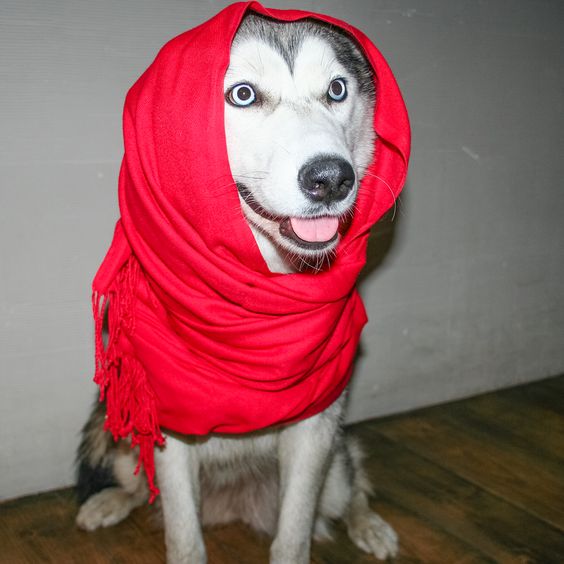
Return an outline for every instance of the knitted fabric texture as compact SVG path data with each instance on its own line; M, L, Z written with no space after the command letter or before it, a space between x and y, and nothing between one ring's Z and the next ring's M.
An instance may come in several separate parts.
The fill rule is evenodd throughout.
M106 427L116 439L128 437L140 450L139 463L146 471L152 498L159 492L154 483L154 447L164 443L161 427L185 434L244 433L307 418L327 408L341 393L351 377L353 358L367 316L354 284L364 264L369 228L392 206L404 183L409 155L410 131L406 110L395 79L379 51L361 31L333 18L304 11L267 9L255 2L232 4L210 20L168 42L126 96L123 125L125 152L119 179L120 218L109 250L93 281L93 308L96 338L96 380L107 409ZM373 120L376 135L374 159L360 185L354 218L340 241L332 267L319 273L276 274L269 271L242 212L229 166L225 141L223 79L229 63L230 44L246 11L254 11L283 22L313 17L343 29L357 41L374 70L377 102ZM101 335L104 316L108 320L109 336Z

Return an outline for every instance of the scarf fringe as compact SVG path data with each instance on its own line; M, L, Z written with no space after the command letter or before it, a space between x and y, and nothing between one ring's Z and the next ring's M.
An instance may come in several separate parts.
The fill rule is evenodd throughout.
M146 475L150 492L149 503L153 502L159 491L155 484L154 448L164 444L164 438L160 430L158 422L154 394L147 380L144 368L138 359L122 350L119 343L122 330L131 335L135 328L134 305L135 295L140 269L138 262L134 257L129 257L105 295L94 291L92 298L93 313L95 324L95 373L94 380L100 390L100 401L106 401L106 417L104 429L111 432L115 441L130 436L132 448L139 446L139 457L135 472L137 476L142 466ZM109 332L106 345L104 342L103 329L106 313L108 318Z

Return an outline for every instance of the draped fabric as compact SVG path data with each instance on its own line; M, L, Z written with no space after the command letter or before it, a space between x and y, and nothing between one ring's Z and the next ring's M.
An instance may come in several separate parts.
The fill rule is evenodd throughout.
M398 86L382 55L364 34L347 24L330 17L302 11L268 9L256 2L231 4L212 19L168 42L127 94L123 122L125 153L119 179L120 218L109 250L93 281L93 307L96 324L96 376L107 410L106 427L116 438L131 437L132 444L141 446L139 462L146 470L153 498L159 492L154 484L153 447L163 443L160 427L186 434L243 433L310 417L328 407L341 393L351 377L353 357L367 316L354 284L365 260L369 228L392 206L405 181L410 143L409 120ZM360 186L354 218L338 245L333 265L319 273L276 274L269 271L244 218L229 167L225 140L223 78L228 65L231 42L244 14L250 10L285 22L314 17L347 31L361 47L374 70L377 102L373 120L376 137L374 158ZM105 314L110 327L107 341L101 334Z

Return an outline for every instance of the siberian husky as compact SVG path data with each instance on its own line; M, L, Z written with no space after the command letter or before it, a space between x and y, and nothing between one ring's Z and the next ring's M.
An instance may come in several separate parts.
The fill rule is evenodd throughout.
M358 184L372 158L374 135L372 124L375 96L372 72L356 44L342 32L314 20L282 24L257 15L247 15L235 36L225 80L225 126L229 161L244 213L270 271L283 273L331 267L332 252L338 243L337 220L353 213ZM392 528L368 507L370 486L362 467L360 446L342 431L344 395L320 414L286 427L238 436L181 437L168 432L165 449L156 449L156 471L161 494L168 563L202 563L207 560L200 526L239 520L274 537L270 552L271 564L303 564L309 562L311 539L330 539L330 521L343 519L353 543L381 560L397 554L397 537ZM103 431L104 411L98 404L84 428L78 455L78 494L81 505L76 521L79 527L89 530L116 524L149 498L144 475L133 476L137 458L128 445L114 444L112 437ZM264 116L269 115L270 142L265 145ZM314 220L280 219L297 217L318 218Z

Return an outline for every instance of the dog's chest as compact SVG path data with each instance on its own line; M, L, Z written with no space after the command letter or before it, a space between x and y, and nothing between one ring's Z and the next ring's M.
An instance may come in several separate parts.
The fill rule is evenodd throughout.
M197 445L198 453L198 458L203 466L237 464L245 460L254 459L269 458L274 456L276 452L279 436L277 430L268 432L250 433L246 435L226 436L211 435Z

